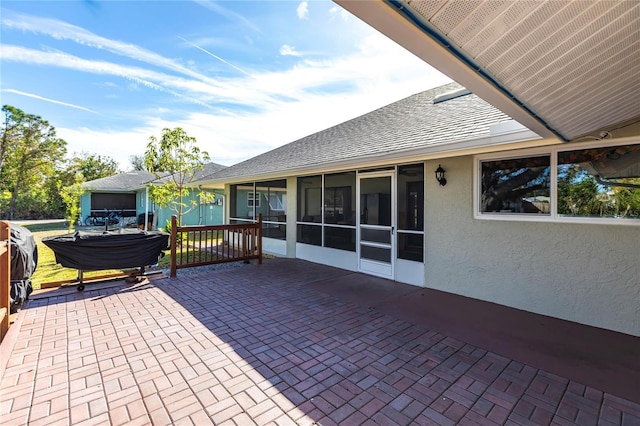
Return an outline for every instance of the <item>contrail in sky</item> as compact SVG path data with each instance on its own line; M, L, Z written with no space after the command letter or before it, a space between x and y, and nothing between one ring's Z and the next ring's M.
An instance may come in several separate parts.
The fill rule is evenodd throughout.
M191 42L180 36L178 36L178 38L198 49L220 61L226 64L240 72L248 76L250 76L250 74L244 70L218 56L195 44Z
M89 112L96 114L100 114L97 112L92 110L85 107L80 106L52 99L43 97L38 95L24 92L12 89L4 89L1 91L19 95L32 98L37 99L56 104L66 106L77 109Z

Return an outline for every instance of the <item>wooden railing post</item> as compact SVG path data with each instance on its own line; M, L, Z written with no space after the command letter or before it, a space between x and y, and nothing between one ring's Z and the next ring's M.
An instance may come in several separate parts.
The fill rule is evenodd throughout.
M172 215L171 221L171 225L170 248L171 248L170 255L170 277L174 278L177 274L177 255L176 257L177 249L177 215Z
M261 213L254 222L240 224L216 225L178 226L177 216L172 216L170 242L171 253L170 258L170 277L176 277L178 269L222 263L241 261L247 262L257 258L258 264L262 264L263 254L262 235L263 219Z
M0 221L0 342L4 337L8 331L10 320L10 276L11 258L10 235L10 226L8 221Z
M257 235L257 240L258 260L258 264L262 264L262 216L261 212L258 216L258 227L256 235Z

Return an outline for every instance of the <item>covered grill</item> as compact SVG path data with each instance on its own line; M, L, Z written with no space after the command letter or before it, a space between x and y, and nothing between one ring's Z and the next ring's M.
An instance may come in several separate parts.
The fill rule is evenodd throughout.
M55 254L56 262L65 267L78 269L80 283L77 290L83 290L82 277L82 271L91 271L107 269L120 269L138 267L142 268L156 263L162 252L168 248L169 234L157 231L147 231L125 228L112 231L97 232L85 231L78 231L65 235L43 238L43 243L53 250Z
M37 246L32 233L27 228L11 222L10 229L11 263L10 276L10 309L11 313L17 312L20 307L28 298L32 291L31 277L37 267L38 257Z

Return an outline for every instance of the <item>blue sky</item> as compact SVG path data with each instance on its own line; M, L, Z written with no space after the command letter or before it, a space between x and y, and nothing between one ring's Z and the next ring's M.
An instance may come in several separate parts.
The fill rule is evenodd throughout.
M230 165L370 111L404 97L451 81L422 61L330 1L67 1L1 1L0 6L0 101L46 119L68 143L69 155L82 152L108 156L118 161L123 171L129 169L129 156L143 154L150 136L160 137L163 128L182 127L216 163Z

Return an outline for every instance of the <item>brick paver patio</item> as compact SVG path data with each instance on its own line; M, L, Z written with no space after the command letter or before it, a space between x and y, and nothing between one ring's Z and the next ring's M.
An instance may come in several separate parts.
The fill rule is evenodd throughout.
M195 275L179 275L176 280L158 276L136 285L87 286L83 293L69 288L29 302L10 331L15 337L0 384L0 425L112 424L237 425L321 424L325 425L398 424L627 425L640 424L640 404L516 361L362 305L317 290L319 282L354 273L307 263L303 270L282 268L275 259L261 266L252 265Z

